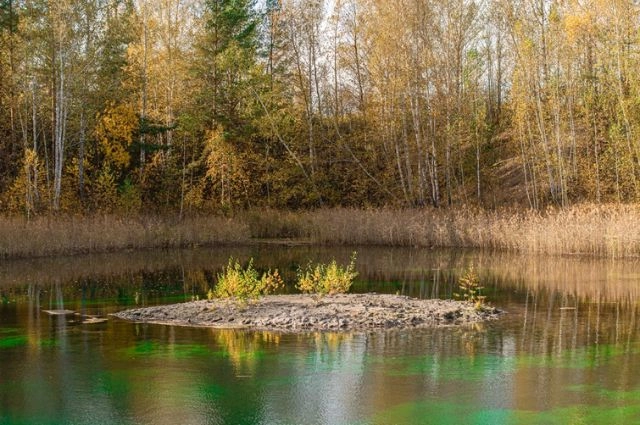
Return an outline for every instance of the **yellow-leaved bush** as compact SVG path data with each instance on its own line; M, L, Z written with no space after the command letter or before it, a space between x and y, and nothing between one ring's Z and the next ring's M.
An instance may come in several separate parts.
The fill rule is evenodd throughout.
M346 267L337 264L335 259L331 261L328 265L320 263L314 266L310 262L304 270L299 267L297 275L298 277L297 289L304 293L308 293L320 295L332 295L348 292L354 280L358 274L355 270L356 251L351 256L350 262Z

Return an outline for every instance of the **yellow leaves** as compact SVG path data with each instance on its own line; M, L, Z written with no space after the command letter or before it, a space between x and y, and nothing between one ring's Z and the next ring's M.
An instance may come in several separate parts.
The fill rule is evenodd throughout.
M235 155L231 146L230 146L225 142L223 130L220 126L215 129L208 132L206 142L206 177L212 180L224 179L224 175L228 173L233 167L235 160Z
M108 164L106 164L100 171L93 185L93 199L97 210L104 212L111 212L117 203L117 187L114 175Z
M195 209L199 209L203 207L205 203L205 198L204 194L205 188L205 182L201 180L189 186L185 189L184 200L184 204L187 210Z
M222 203L227 202L231 199L230 195L231 189L241 183L244 177L241 160L233 146L226 141L222 127L218 126L213 130L208 132L206 142L205 150L206 160L206 172L205 176L212 181L220 184L221 198Z
M206 173L206 177L214 181L219 180L223 180L232 176L240 172L240 162L234 148L225 140L224 133L221 127L217 127L216 129L208 132L207 137L205 150L207 155L206 160L207 169Z
M130 104L121 104L117 105L111 104L106 107L104 112L98 118L98 124L96 128L96 137L99 143L100 150L104 157L106 163L110 164L116 169L121 169L125 168L129 165L130 159L129 148L133 141L133 135L139 124L137 116L133 108Z
M595 30L593 15L592 10L585 10L583 11L578 11L574 13L565 15L563 23L568 42L572 43L585 36L592 35Z
M22 165L20 172L8 190L3 194L4 202L8 211L15 213L20 212L25 212L28 216L39 211L44 206L48 203L48 199L44 180L45 174L42 163L39 159L37 154L34 150L27 148L24 153Z

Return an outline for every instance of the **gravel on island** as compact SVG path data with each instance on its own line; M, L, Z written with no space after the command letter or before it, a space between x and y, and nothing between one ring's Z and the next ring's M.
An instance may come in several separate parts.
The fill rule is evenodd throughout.
M341 294L321 297L309 295L271 295L242 303L232 299L205 300L127 310L112 314L117 318L137 322L199 327L234 328L291 332L318 331L361 331L380 329L405 328L419 328L460 325L481 322L498 318L502 312L492 307L485 306L481 309L476 309L472 304L460 301L433 299L424 300L397 295L369 294Z

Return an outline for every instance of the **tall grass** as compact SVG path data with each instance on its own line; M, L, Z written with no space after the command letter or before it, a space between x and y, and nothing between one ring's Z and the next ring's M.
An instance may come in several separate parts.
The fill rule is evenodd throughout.
M476 248L545 254L568 254L618 258L640 256L640 207L632 205L583 205L565 209L549 209L542 212L527 210L500 209L491 211L474 208L450 209L382 209L378 210L332 209L301 213L298 221L301 227L296 234L321 244L373 245L400 246Z
M252 239L290 239L328 245L362 245L477 248L541 254L565 254L617 258L640 257L640 205L583 205L565 209L550 209L542 211L502 209L489 211L475 208L447 209L329 209L301 212L282 212L274 210L244 212L230 219L215 216L190 218L181 221L154 217L122 218L111 216L41 218L29 221L17 218L0 218L0 258L25 257L163 247L170 248L245 243Z
M153 217L123 218L112 216L95 216L91 217L46 217L29 221L19 218L0 218L0 258L15 257L35 257L52 255L118 251L125 249L166 248L188 247L240 242L248 240L250 235L248 227L241 222L218 217L202 217L187 219L180 221L169 219Z

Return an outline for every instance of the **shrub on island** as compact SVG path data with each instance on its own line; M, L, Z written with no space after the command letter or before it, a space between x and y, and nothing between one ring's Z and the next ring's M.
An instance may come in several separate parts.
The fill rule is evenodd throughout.
M249 299L256 299L261 296L271 294L283 286L283 281L277 269L273 271L269 270L261 275L258 272L253 266L253 259L251 258L246 268L243 268L241 264L236 260L230 258L228 264L221 274L217 275L217 283L214 290L209 290L208 297L210 300L214 298L235 298L241 301L245 301Z
M335 259L328 264L316 264L315 266L309 263L305 269L299 268L297 275L298 280L296 288L304 293L315 294L320 296L347 293L358 274L355 270L356 251L351 256L350 264L345 267L337 264Z
M269 270L261 275L253 266L253 259L250 259L245 269L237 260L230 258L228 264L217 277L217 283L214 289L209 290L207 296L209 300L216 298L234 298L243 302L274 293L285 285L277 269L273 271ZM354 252L351 257L350 262L346 267L338 264L334 258L329 264L319 263L314 265L310 262L305 269L299 268L297 274L297 281L296 288L302 293L318 295L320 296L347 293L358 274L355 270L356 253Z

